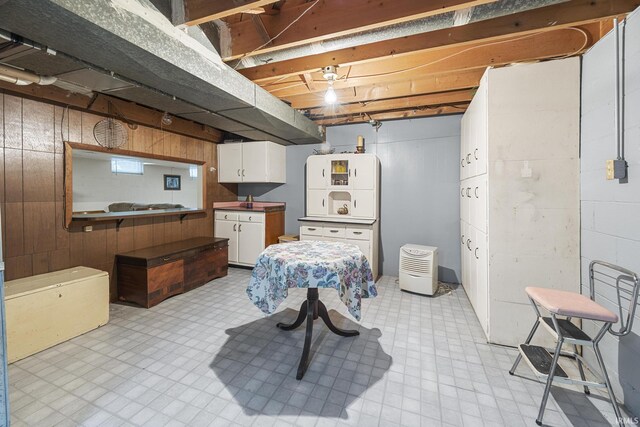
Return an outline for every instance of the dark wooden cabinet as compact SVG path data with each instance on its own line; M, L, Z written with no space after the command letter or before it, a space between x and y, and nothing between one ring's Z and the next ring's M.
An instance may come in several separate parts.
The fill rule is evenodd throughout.
M226 276L228 264L228 239L203 237L190 239L174 243L151 247L116 255L118 284L118 300L132 302L147 308L151 307L171 296L186 292L202 285L213 279Z

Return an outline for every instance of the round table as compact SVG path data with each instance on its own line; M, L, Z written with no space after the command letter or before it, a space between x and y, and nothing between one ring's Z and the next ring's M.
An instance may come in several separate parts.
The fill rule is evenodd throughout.
M288 295L288 288L307 288L307 298L301 306L296 320L290 324L279 323L275 326L285 330L297 329L306 319L306 332L303 350L296 377L301 380L307 368L314 320L321 318L330 330L335 334L346 337L359 335L358 330L344 330L337 327L331 322L325 305L319 299L318 288L333 288L338 290L341 299L355 319L360 319L361 299L377 296L377 292L369 262L357 246L347 243L319 241L304 241L271 245L260 254L253 270L247 293L252 302L265 313L271 314Z

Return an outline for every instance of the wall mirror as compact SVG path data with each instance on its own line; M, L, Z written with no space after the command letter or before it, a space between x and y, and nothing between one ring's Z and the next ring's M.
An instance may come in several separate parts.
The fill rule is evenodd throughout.
M206 186L204 174L204 162L187 160L158 155L114 149L108 149L72 143L65 143L65 219L68 227L72 222L117 221L118 227L125 218L141 216L157 216L178 215L181 219L188 214L203 212L205 205Z

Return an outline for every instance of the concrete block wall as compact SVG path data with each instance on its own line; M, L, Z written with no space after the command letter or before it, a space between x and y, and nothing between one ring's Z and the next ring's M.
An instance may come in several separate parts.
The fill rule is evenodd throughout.
M611 262L640 273L640 10L636 10L628 19L625 26L624 98L625 108L624 122L625 144L625 156L628 163L628 184L605 180L605 161L616 157L615 131L614 122L615 59L614 37L612 31L584 55L582 77L581 163L581 280L583 293L588 294L589 281L588 266L591 260L601 260ZM607 333L601 344L601 349L618 398L635 415L640 415L640 311L637 311L632 333L619 339ZM596 283L597 301L611 309L615 308L615 288L607 284ZM589 334L594 334L597 327L592 321L584 325ZM590 351L586 349L585 354L590 355Z

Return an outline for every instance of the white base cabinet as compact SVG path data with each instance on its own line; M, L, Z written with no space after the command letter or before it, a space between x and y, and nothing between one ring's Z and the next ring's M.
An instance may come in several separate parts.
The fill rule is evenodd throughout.
M574 291L578 291L580 282L579 148L580 98L580 58L569 58L541 63L488 69L481 80L480 86L462 120L460 168L460 241L462 265L462 282L489 342L514 346L526 338L535 317L524 290L528 285Z
M379 225L377 220L371 224L363 224L344 222L335 222L309 221L305 220L300 227L300 241L307 241L311 240L320 241L334 241L354 244L363 252L370 264L374 277L374 281L378 276L378 255L379 233Z
M286 150L284 146L268 141L255 141L253 142L218 144L218 182L223 183L286 183Z
M215 215L215 233L216 237L225 238L229 238L228 255L228 260L230 264L246 266L254 266L259 255L265 248L265 214L260 212L222 211L218 211Z

